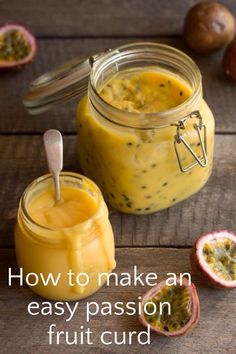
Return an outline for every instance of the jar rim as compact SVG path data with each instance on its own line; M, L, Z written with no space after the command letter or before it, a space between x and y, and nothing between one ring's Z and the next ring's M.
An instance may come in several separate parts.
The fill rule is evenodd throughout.
M186 111L186 107L192 107L198 103L202 97L202 79L200 71L196 63L186 54L182 51L166 44L151 42L133 42L113 49L108 52L97 61L94 64L91 70L89 82L89 99L92 106L102 117L113 123L127 128L146 129L154 129L169 126L178 119L172 117L178 116L183 117L182 112ZM155 51L160 51L164 52L173 58L173 59L178 58L183 65L187 66L191 70L195 77L195 87L193 91L193 94L180 104L167 110L153 113L141 113L125 111L113 106L104 100L100 95L97 89L95 80L96 74L99 69L102 71L102 66L108 65L112 57L115 62L115 58L121 58L121 56L125 57L129 51L134 51L139 52L147 49ZM142 126L138 126L136 120L139 124L146 119L150 124L146 127ZM126 115L123 120L119 119L122 115ZM102 113L102 111L106 111L106 114ZM130 123L125 122L129 119ZM102 107L101 111L98 107ZM192 112L190 108L189 113ZM141 116L143 119L139 120Z
M99 214L99 208L103 200L101 191L95 183L90 179L80 174L73 172L66 172L64 171L60 173L60 177L66 178L70 178L81 181L85 181L89 188L90 186L95 194L96 192L97 202L97 206L95 212L87 219L82 222L66 228L52 228L44 226L36 222L30 215L27 209L26 202L28 195L39 183L43 183L47 180L52 180L52 174L46 174L39 177L32 181L26 188L23 193L19 204L19 208L22 212L24 220L29 224L39 228L39 230L47 231L51 233L54 233L57 238L61 238L59 234L62 231L71 232L69 231L75 230L76 227L85 225L92 220L97 218ZM44 236L43 238L49 238Z

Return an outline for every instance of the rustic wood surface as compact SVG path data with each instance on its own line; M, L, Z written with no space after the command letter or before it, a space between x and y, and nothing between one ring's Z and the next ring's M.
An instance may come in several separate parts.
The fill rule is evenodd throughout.
M23 70L4 73L0 73L0 159L1 163L0 176L0 209L1 213L0 238L0 354L123 353L128 350L132 353L184 354L190 353L203 354L236 354L235 325L236 292L210 289L202 286L197 278L193 277L199 291L201 306L201 316L199 325L192 333L185 337L172 340L151 335L151 346L142 347L135 342L132 346L102 346L98 340L99 334L106 329L119 332L143 329L135 316L114 316L107 318L98 316L91 321L90 326L95 334L95 344L89 347L66 346L65 342L58 346L48 346L47 331L49 324L56 323L60 330L74 331L87 324L84 319L86 300L81 303L81 315L67 324L64 317L54 318L40 317L36 319L27 314L27 306L30 301L43 301L26 288L15 285L10 289L7 285L7 267L16 269L13 235L17 207L21 194L29 182L47 171L42 143L42 134L46 129L53 128L59 129L64 134L65 150L65 170L78 171L76 152L75 117L76 101L66 104L40 116L29 116L23 106L22 97L30 82L39 75L73 57L87 55L133 41L148 40L169 44L186 52L196 61L203 75L204 96L212 109L216 119L216 132L215 161L212 176L204 189L189 199L167 210L148 216L138 217L112 212L110 216L115 235L117 266L117 273L131 271L135 263L142 272L157 272L159 280L169 272L191 272L189 258L190 248L195 238L199 235L215 229L230 229L236 231L236 200L235 193L236 179L235 175L236 167L236 85L226 79L221 70L222 51L205 56L195 54L187 48L181 35L185 13L197 0L168 1L162 0L93 0L46 0L42 2L34 0L0 0L0 23L21 23L30 29L38 37L38 52L35 61ZM103 288L90 299L99 302L105 301L128 301L134 299L145 291L146 287L116 288L112 286ZM236 16L236 2L232 0L220 1L229 6Z
M6 276L8 266L13 268L13 272L17 272L13 250L2 250L0 252L1 265L0 272L0 303L1 307L0 330L0 339L5 338L4 347L1 347L1 354L44 354L53 353L57 354L72 353L125 353L127 346L105 346L100 343L99 337L102 331L108 330L120 332L125 331L142 331L143 329L138 320L137 316L104 316L97 314L87 325L85 319L86 301L95 301L101 306L103 301L118 302L137 301L139 296L148 288L140 286L124 287L116 287L113 282L109 287L103 288L91 298L83 301L79 304L79 311L70 322L66 322L66 316L41 316L33 317L27 313L27 305L32 301L46 301L38 297L25 287L21 288L16 285L12 289L6 286L7 281ZM235 291L219 290L204 287L196 281L201 305L201 317L198 325L189 335L171 340L151 334L151 344L143 347L135 341L133 345L128 347L130 353L187 354L192 353L204 354L208 353L235 354L236 341L235 336L235 308L236 304ZM153 272L157 273L159 279L163 279L168 272L191 272L189 257L190 250L182 249L177 250L170 248L150 248L146 249L140 248L123 248L116 251L117 264L117 273L128 272L132 273L134 264L138 266L138 270L144 273ZM64 341L58 346L54 345L48 346L48 328L51 323L56 323L58 331L64 330L70 332L79 330L80 326L90 327L94 334L94 346L67 346ZM194 283L197 279L193 278Z
M36 0L24 0L23 3L17 0L10 0L8 1L0 0L0 23L9 22L20 22L32 29L35 34L39 36L51 36L55 37L74 36L124 36L131 35L135 36L166 35L177 35L182 33L182 26L185 14L191 6L197 3L197 0L183 0L179 1L173 0L145 0L83 0L44 0L43 4ZM234 0L222 0L221 2L228 5L234 11L236 11L236 5Z
M227 227L232 230L236 229L236 198L232 191L235 187L236 180L235 176L236 164L235 154L236 148L236 140L234 135L216 135L215 162L212 176L206 186L194 196L183 202L171 208L155 214L144 216L135 216L122 214L118 212L112 212L111 217L117 246L143 246L147 245L178 246L191 246L195 238L199 235L215 229L223 229ZM9 135L0 138L1 164L0 174L1 188L0 210L4 223L0 223L0 232L2 236L0 240L0 245L8 247L13 245L13 230L18 202L26 186L34 179L47 172L46 162L41 135L20 135L15 136ZM78 171L78 165L76 153L76 136L64 136L64 170L73 171Z

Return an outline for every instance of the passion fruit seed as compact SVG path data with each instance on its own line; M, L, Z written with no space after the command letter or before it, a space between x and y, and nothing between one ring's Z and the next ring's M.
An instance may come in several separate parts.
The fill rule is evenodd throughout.
M229 281L236 280L236 244L230 239L224 239L220 241L210 242L212 244L206 243L203 248L203 255L205 260L214 273L222 279Z
M236 288L236 235L226 230L221 231L216 231L203 235L196 239L191 252L191 264L194 270L199 276L202 281L209 286L214 286L214 287L231 289Z
M31 49L31 45L30 44L26 39L23 33L19 31L15 30L9 30L9 31L1 34L0 37L0 60L17 61L18 61L25 58L29 55Z
M152 298L145 302L152 302L147 305L146 314L145 312L144 316L147 322L151 325L163 331L170 332L175 332L179 330L184 327L191 318L192 302L190 294L188 288L178 285L174 286L168 286L166 285ZM168 313L168 306L162 306L161 308L161 303L165 302L169 302L171 309L171 314ZM147 313L151 313L154 311L154 307L157 311L152 315L148 315ZM162 307L162 313L159 311ZM151 303L155 304L155 306L151 304Z

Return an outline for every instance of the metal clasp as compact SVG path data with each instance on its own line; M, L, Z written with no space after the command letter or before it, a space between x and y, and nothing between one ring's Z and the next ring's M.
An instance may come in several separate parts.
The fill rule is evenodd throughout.
M206 125L202 123L202 117L199 111L193 111L187 116L186 116L180 120L177 124L171 124L177 127L176 135L175 136L174 147L181 172L186 172L193 168L194 166L199 165L203 168L207 166L208 163L207 156ZM186 121L190 118L199 119L199 124L193 124L193 128L197 131L198 136L200 145L202 152L202 156L198 157L191 147L183 137L181 134L181 130L184 130L186 127ZM184 145L188 150L194 158L197 161L192 164L184 167L182 161L180 154L178 150L178 145L180 144L183 143Z
M110 52L113 50L109 48L104 48L106 49L102 52L97 53L93 55L88 58L89 62L89 63L91 67L92 68L95 62L109 52Z

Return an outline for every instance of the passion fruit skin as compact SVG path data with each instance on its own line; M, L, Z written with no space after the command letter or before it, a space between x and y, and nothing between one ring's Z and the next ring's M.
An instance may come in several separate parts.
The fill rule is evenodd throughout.
M198 294L195 285L191 282L190 287L187 279L183 278L182 281L182 285L186 287L190 288L191 297L193 306L192 307L192 315L189 321L181 330L173 332L168 332L155 327L149 324L145 318L144 313L139 316L139 320L142 324L142 325L146 327L150 326L151 330L159 335L169 337L176 337L185 335L189 332L198 324L200 316L200 304ZM162 287L166 286L166 279L160 282L148 291L143 295L141 303L142 303L142 309L146 302L152 298L160 291ZM180 284L180 279L181 278L177 277L177 284Z
M23 37L26 43L28 44L29 48L29 53L23 58L11 60L7 59L3 59L0 55L0 70L22 69L20 68L22 68L31 62L32 62L35 56L37 49L37 44L36 39L30 31L21 25L15 24L6 24L0 27L0 50L1 48L1 37L4 36L13 31L15 31L18 33L22 34Z
M198 248L199 250L199 243L207 237L210 235L207 233L197 238L193 245L190 257L190 260L193 272L195 273L202 282L205 285L209 287L221 289L231 289L236 288L236 281L234 282L224 282L219 278L220 279L213 278L211 274L207 271L207 267L206 266L204 267L202 263L199 259ZM236 235L235 235L231 233L226 230L222 230L222 231L213 232L212 235L216 237L221 234L223 233L234 236L236 242Z
M221 48L229 43L234 37L236 28L235 19L233 15L226 6L217 2L200 2L191 8L186 16L184 26L184 37L186 42L190 48L199 53L205 54Z
M233 80L236 81L236 39L234 39L227 47L224 54L223 59L223 69L226 75Z

